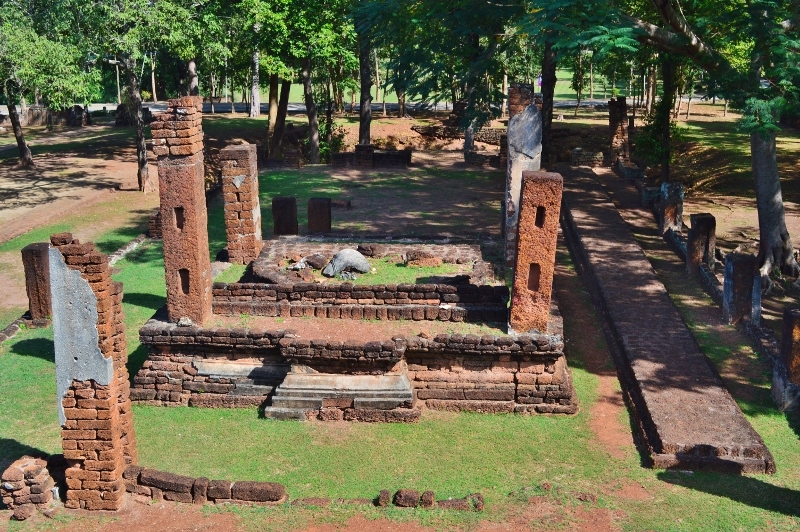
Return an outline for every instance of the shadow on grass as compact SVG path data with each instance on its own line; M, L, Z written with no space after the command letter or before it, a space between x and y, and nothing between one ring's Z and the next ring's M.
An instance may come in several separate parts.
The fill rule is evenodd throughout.
M33 338L19 341L11 345L10 352L22 356L33 356L50 362L54 362L54 344L53 340L45 338Z
M162 296L153 294L132 292L126 292L124 295L124 302L133 305L144 308L148 308L154 311L157 310L163 306L165 302L165 298Z
M135 350L129 353L126 365L131 383L133 383L133 378L142 367L145 360L147 360L148 354L148 348L144 345L139 345Z
M0 438L0 470L4 470L12 463L23 456L28 456L45 458L49 455L45 451L22 443L16 440L9 438Z
M659 479L669 484L675 485L725 498L755 508L760 508L768 511L790 516L800 516L800 492L790 489L772 485L756 478L742 476L734 478L724 475L696 473L692 475L667 471L656 473Z

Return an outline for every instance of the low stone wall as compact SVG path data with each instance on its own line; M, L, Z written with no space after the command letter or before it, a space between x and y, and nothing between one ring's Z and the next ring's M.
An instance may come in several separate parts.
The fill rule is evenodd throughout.
M162 239L163 235L162 230L162 221L161 214L160 210L155 213L150 215L148 221L148 229L147 234L148 238L157 239Z
M268 482L213 480L204 477L194 478L136 466L128 466L123 475L127 492L141 496L144 502L166 500L184 503L202 504L245 503L267 505L276 505L286 502L288 498L285 486L281 484Z
M56 485L53 477L48 469L48 461L42 458L36 458L29 456L23 456L11 464L1 475L0 495L5 506L13 511L12 518L19 521L30 519L37 511L41 511L48 517L52 517L57 510L59 501L54 499L54 489ZM63 464L60 470L63 474ZM55 492L59 492L56 487Z
M331 154L331 164L335 167L388 168L407 168L411 163L413 151L411 149L397 150L381 150L371 146L356 146L356 152L343 152Z
M586 151L579 147L572 149L571 156L571 166L579 166L600 167L603 165L605 156L602 152L592 152Z
M382 341L333 341L298 338L292 330L269 331L238 329L183 327L152 319L140 331L141 342L149 346L150 355L135 378L131 394L133 400L148 404L217 407L246 407L264 404L293 366L298 364L322 373L361 375L382 375L388 372L406 371L420 402L430 409L490 412L547 413L573 413L578 409L571 376L564 357L561 319L557 314L551 317L551 329L548 333L513 336L441 334L431 339L418 337L396 337ZM351 412L349 417L338 414L330 419L357 419L363 421L413 421L417 419L383 419L377 410L363 409L368 415ZM386 411L391 418L396 411Z
M500 155L489 155L474 151L469 151L464 154L464 158L466 163L472 166L483 167L488 167L501 168Z
M411 126L412 130L424 136L432 137L440 139L464 139L464 131L458 127L450 126ZM475 132L474 141L500 146L500 137L506 133L506 128L494 128L484 127Z

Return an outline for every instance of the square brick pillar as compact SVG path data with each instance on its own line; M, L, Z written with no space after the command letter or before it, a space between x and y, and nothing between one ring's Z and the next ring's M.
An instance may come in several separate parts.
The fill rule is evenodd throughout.
M715 260L715 249L716 239L715 235L716 221L714 216L709 213L690 214L690 219L691 227L688 232L687 239L687 271L691 274L697 274L702 263L712 268Z
M505 263L506 267L513 267L517 248L517 228L519 221L519 214L523 172L539 171L541 164L542 138L542 121L541 114L537 106L532 103L512 116L508 121L507 138L507 169L504 210Z
M612 166L616 165L618 160L628 163L630 156L630 149L628 131L627 105L625 97L618 97L608 102L609 108L609 117L610 145L611 151L609 164Z
M169 100L167 112L155 115L155 120L151 125L154 138L154 152L158 157L159 190L167 295L168 320L176 322L184 316L201 325L211 314L211 278L207 228L207 214L205 198L202 121L201 112L202 99L197 96Z
M272 199L273 232L275 236L288 235L298 235L297 209L297 204L296 197L292 196L277 196Z
M21 250L23 266L25 274L26 290L29 301L29 310L32 320L48 319L52 314L51 306L49 268L49 243L32 243Z
M62 428L62 446L67 465L65 472L67 488L65 507L92 510L118 510L123 506L125 490L123 475L125 468L138 460L129 393L130 389L126 365L127 351L122 300L122 285L111 280L107 257L96 251L92 243L82 244L67 233L52 235L49 264L53 311L53 326L59 418Z
M730 253L725 258L725 265L723 287L723 315L726 322L730 324L735 324L748 316L755 325L760 324L761 308L761 279L758 267L758 259L754 254Z
M519 333L535 330L546 333L549 320L561 200L563 188L563 179L560 174L544 172L524 172L523 179L518 235L518 246L515 265L510 314L510 328Z
M783 316L783 324L781 358L786 368L790 382L796 385L800 385L800 309L796 308L785 308Z
M257 146L249 144L228 146L220 150L219 156L222 163L222 182L224 202L224 212L226 228L229 263L247 264L257 258L263 246L261 226L261 218L257 164Z
M315 233L330 232L332 219L331 212L331 207L332 203L330 198L310 198L308 202L308 229L309 233Z
M662 183L658 203L657 202L659 225L659 231L661 235L665 234L670 228L675 232L681 232L683 225L683 210L684 186L680 183L669 182L671 183Z

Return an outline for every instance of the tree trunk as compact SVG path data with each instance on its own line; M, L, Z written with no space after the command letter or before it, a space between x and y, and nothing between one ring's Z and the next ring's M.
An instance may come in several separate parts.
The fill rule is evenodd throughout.
M155 54L151 54L151 80L152 96L152 100L154 103L158 101L157 98L156 88L155 71Z
M17 93L7 88L7 96L8 101L7 105L10 119L20 155L19 164L22 166L34 166L31 152L25 140L15 102Z
M378 58L377 53L377 48L372 49L375 66L375 83L376 89L375 102L380 101L381 83L380 75Z
M199 84L196 63L196 59L189 59L188 66L189 79L188 82L188 94L191 96L195 96L199 95Z
M278 112L279 80L279 76L275 74L270 75L269 96L269 111L268 109L269 118L267 146L270 146L274 135L276 121Z
M118 105L121 104L121 91L120 76L119 65L116 61L116 55L115 58L116 79L117 87L117 101Z
M308 140L309 138L309 159L311 164L319 164L320 160L319 133L318 120L316 106L313 99L312 86L310 49L308 50L309 55L304 59L301 71L301 76L303 84L305 102L309 125Z
M214 100L215 87L216 89L215 78L212 72L210 79L210 92L209 96L210 108L211 115L215 113Z
M674 60L666 54L662 54L662 64L663 94L656 111L659 116L660 124L661 150L662 148L661 168L662 180L667 183L670 179L671 135L671 116L676 90L675 80L676 70L676 64Z
M291 80L283 80L281 86L280 97L278 105L274 132L270 144L270 158L276 158L280 154L285 127L285 121L288 110L289 93L291 88Z
M360 94L360 114L359 137L359 144L364 145L369 145L371 141L370 129L371 123L371 105L372 101L371 88L372 82L370 60L370 43L368 38L363 35L359 35L359 56Z
M589 65L590 69L589 84L590 99L594 99L594 89L593 64L593 60L592 60ZM592 58L594 58L593 55Z
M649 115L652 111L656 95L656 66L650 66L648 70L647 79L647 90L646 111Z
M503 96L501 106L501 118L506 118L507 114L507 104L508 100L507 96L508 90L508 73L504 70L503 74L502 87L502 92Z
M334 100L332 94L332 83L329 81L326 88L327 100L328 98L326 113L325 141L329 146L332 140L333 118L333 110Z
M260 91L259 82L260 78L259 67L259 53L258 49L254 49L252 56L252 75L251 84L250 107L249 118L255 118L260 116Z
M762 288L765 292L772 286L768 276L773 269L777 268L783 273L790 276L797 276L800 272L800 268L793 254L792 242L786 226L784 206L782 196L776 156L776 140L774 132L770 131L762 136L756 132L750 134L751 160L755 187L760 234L759 243L759 261L762 280Z
M155 186L151 180L149 174L146 141L144 133L144 122L142 116L142 101L140 89L140 82L136 75L136 67L134 59L128 58L125 62L125 68L128 80L129 97L133 113L137 137L137 156L138 170L137 174L139 190L144 193L154 192Z
M542 162L548 164L552 156L552 145L551 136L553 113L553 103L556 80L556 64L555 53L552 47L552 42L548 41L545 44L542 66L542 93L543 97L542 114Z

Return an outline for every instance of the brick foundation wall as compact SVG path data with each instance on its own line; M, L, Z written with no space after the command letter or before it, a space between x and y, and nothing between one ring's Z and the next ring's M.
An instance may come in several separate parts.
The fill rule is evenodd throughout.
M213 290L213 310L216 315L238 315L242 313L254 315L294 317L304 316L341 319L422 320L465 322L506 322L508 314L506 306L509 296L508 288L504 286L448 285L416 285L412 284L355 286L351 283L324 285L309 283L282 285L251 283L239 283L231 284L215 283Z
M571 166L580 166L599 167L603 165L605 155L601 152L592 152L586 151L579 147L572 149L571 156Z
M162 234L162 225L161 214L160 209L159 211L151 215L148 220L148 229L147 234L148 238L157 239L161 239L163 235Z
M152 319L140 331L141 342L150 347L150 356L134 379L133 399L147 404L216 407L250 407L263 404L294 363L304 365L324 373L357 374L382 374L408 363L408 376L426 408L490 412L548 413L571 413L577 410L571 376L564 357L560 315L551 316L549 333L508 336L441 334L429 339L412 336L369 342L350 341L344 342L298 338L292 330L267 331L240 329L182 327ZM204 364L221 362L248 363L270 369L265 375L214 375ZM411 413L409 419L360 419L364 421L413 421ZM330 419L348 419L345 412Z
M127 367L127 348L122 303L122 285L111 280L107 257L96 251L92 243L82 244L66 232L51 236L51 244L58 249L70 269L78 271L89 284L97 300L97 317L98 346L104 358L112 358L113 376L109 385L101 385L94 381L73 381L62 400L66 421L62 426L62 445L67 465L65 473L67 488L65 507L92 510L117 510L122 507L124 491L122 473L126 465L135 464L138 459L132 418Z
M412 126L411 129L421 135L441 139L464 139L464 131L457 127L451 126ZM500 137L506 133L506 128L496 128L484 127L475 132L474 141L500 146L501 142Z
M256 145L233 145L222 149L219 154L222 165L222 182L228 254L230 263L246 264L254 260L260 252L263 245L262 239Z

